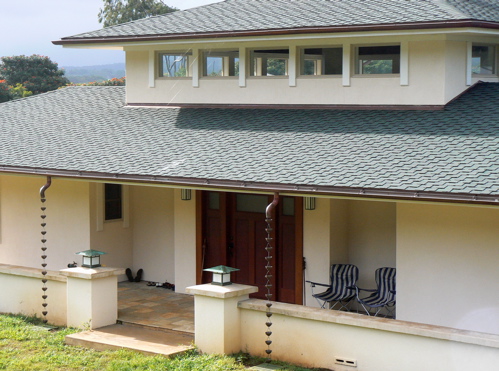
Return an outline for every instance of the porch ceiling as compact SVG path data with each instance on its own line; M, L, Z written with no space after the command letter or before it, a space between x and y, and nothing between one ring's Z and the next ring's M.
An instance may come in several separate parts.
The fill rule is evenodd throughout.
M499 194L499 89L498 83L480 83L439 111L346 110L192 108L133 108L125 106L125 92L123 87L72 87L24 99L3 103L0 107L0 172L16 172L130 181L155 182L196 186L298 191L388 197L411 197L474 200L497 203Z

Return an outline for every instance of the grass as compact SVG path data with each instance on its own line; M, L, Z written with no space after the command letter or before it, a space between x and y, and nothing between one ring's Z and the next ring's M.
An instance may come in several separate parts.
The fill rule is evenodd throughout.
M217 371L234 370L244 370L247 366L256 365L264 362L263 358L252 357L243 353L230 356L200 354L194 350L183 355L170 359L163 356L147 356L127 350L109 351L100 352L84 348L65 345L64 340L66 335L80 331L79 329L65 328L55 331L49 331L43 327L39 319L12 315L0 315L0 370L41 370L45 371L56 370L100 370L104 371L169 370L174 371L203 370ZM282 366L281 370L294 371L304 371L309 369L299 367L279 362L271 362Z

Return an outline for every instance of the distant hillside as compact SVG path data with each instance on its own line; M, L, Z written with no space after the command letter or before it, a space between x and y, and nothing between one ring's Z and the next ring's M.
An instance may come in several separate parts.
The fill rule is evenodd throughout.
M73 83L85 83L97 81L99 82L110 79L115 78L120 78L126 76L124 63L114 63L116 64L99 65L78 67L70 66L62 67L65 71L65 76Z

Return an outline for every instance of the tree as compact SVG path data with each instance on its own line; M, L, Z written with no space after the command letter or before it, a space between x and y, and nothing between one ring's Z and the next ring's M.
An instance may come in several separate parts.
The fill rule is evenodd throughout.
M0 103L8 101L12 99L12 98L9 87L6 81L7 80L0 80Z
M7 84L14 87L20 84L35 95L41 93L54 90L71 82L64 76L64 71L59 69L57 63L51 61L48 57L37 55L26 56L22 55L21 56L3 57L0 58L0 74Z
M103 0L104 4L104 8L101 8L98 15L98 21L105 27L116 25L148 17L174 12L179 9L167 6L162 0Z

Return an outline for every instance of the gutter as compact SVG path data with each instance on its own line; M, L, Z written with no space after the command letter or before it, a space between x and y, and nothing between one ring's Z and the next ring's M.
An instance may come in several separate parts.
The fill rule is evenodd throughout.
M104 173L100 172L78 171L21 167L0 166L0 173L27 175L35 175L114 183L129 183L166 185L176 188L185 188L247 192L281 193L312 196L346 197L414 201L456 203L478 205L490 205L499 206L499 194L493 195L407 190L396 190L354 187L321 186L307 185L240 181L228 180L160 176Z
M499 23L495 22L466 19L464 20L421 22L417 22L393 24L383 24L340 26L303 27L279 29L241 30L227 31L199 32L171 34L152 34L129 36L86 37L74 38L76 37L67 37L60 40L52 41L54 45L99 44L106 43L146 41L156 41L184 39L196 39L217 38L224 37L229 38L259 36L323 33L358 32L389 31L408 30L431 29L456 28L474 28L499 29Z

